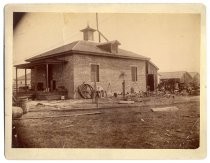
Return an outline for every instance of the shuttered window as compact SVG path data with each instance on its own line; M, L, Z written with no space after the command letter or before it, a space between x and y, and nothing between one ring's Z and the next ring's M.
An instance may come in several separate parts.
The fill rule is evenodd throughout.
M91 64L91 82L95 82L93 81L99 82L99 65L93 64Z
M137 81L137 67L131 67L131 75L132 81Z

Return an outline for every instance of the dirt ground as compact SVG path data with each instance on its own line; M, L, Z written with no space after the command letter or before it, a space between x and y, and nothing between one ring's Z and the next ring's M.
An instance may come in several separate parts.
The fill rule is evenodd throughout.
M19 120L12 120L15 127L13 130L14 139L13 140L13 147L34 148L128 148L151 149L194 149L199 147L200 115L199 96L195 97L184 97L179 99L175 102L167 98L158 99L163 102L154 105L154 100L147 100L147 103L135 103L135 105L127 107L106 108L92 109L68 109L68 107L61 109L52 105L39 105L26 114ZM164 107L167 106L176 106L179 111L152 112L150 108L159 107Z

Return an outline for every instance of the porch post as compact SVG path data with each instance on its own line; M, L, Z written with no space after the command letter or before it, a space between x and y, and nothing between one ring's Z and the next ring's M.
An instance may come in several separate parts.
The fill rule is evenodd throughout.
M16 95L18 92L18 78L17 71L18 73L18 68L16 66Z
M27 69L25 69L25 88L27 85L27 74L26 76L27 72Z
M36 93L37 91L37 67L34 67L34 72L35 76L34 74L35 78L34 76L34 81L35 89L34 87ZM30 78L32 79L32 77ZM31 72L31 74L32 74L32 73ZM33 80L31 80L31 81L32 81Z
M46 64L46 89L47 93L49 89L48 86L48 64Z

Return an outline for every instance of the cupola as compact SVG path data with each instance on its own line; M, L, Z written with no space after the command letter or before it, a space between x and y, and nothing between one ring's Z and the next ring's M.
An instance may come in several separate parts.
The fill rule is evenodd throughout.
M83 29L79 31L83 32L83 39L86 41L94 41L94 33L96 30L90 27L89 26L88 24L87 27L84 29Z

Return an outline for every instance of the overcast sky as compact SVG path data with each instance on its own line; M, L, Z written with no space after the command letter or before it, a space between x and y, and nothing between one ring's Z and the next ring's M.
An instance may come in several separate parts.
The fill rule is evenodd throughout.
M99 30L110 40L118 40L121 44L120 48L131 51L150 58L152 62L158 66L160 72L167 71L188 71L190 72L195 71L199 72L200 54L200 16L195 14L107 14L99 13ZM21 20L14 31L13 47L14 57L13 63L15 64L24 63L24 60L31 57L42 53L49 50L77 40L82 40L83 36L80 30L84 28L89 24L91 28L96 28L96 19L95 14L55 13L27 13ZM98 41L98 36L95 32L95 41Z

